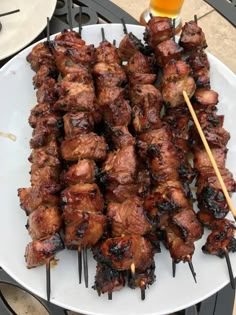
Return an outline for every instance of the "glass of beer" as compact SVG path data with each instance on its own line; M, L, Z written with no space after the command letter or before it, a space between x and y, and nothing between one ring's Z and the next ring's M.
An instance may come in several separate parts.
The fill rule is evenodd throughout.
M140 22L142 25L146 25L146 24L152 16L160 16L169 17L173 19L175 19L175 25L176 29L180 28L181 22L180 13L184 0L150 0L150 4L148 9L143 12L140 18Z

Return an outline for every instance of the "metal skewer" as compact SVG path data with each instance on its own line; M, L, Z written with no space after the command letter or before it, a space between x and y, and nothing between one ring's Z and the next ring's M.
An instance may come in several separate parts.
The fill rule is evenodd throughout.
M20 9L15 9L17 10L14 10L0 14L0 18L1 17L9 15L20 12Z
M68 0L67 3L67 9L68 13L69 25L71 31L73 30L72 15L72 4L71 0Z
M49 258L48 260L47 258L46 265L46 289L47 297L47 301L50 302L51 288L51 277L50 266L51 258Z

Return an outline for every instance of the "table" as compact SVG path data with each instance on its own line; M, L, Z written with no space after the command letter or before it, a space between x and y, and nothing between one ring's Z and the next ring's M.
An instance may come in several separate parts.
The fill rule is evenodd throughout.
M99 22L110 22L119 23L122 17L127 24L140 24L138 23L140 13L148 6L149 0L133 0L129 1L123 0L114 0L111 2L108 0L73 0L74 4L83 6L83 24L95 24ZM235 293L231 288L229 284L223 289L206 300L185 310L176 313L180 315L232 315L234 303ZM186 0L183 9L182 15L184 20L188 21L193 17L193 13L197 13L200 19L203 24L205 17L211 15L215 15L223 23L224 20L224 28L232 31L233 26L224 19L209 6L202 1L196 4L196 0ZM54 14L50 22L50 32L53 34L69 27L66 17L67 7L66 2L63 6L55 10ZM59 307L34 296L46 309L51 315L65 315L66 311ZM8 304L0 290L0 315L6 315L15 314L15 313ZM19 288L24 289L14 280L9 276L0 267L0 283L10 284ZM232 70L236 72L236 60L231 65L232 57L232 51L231 51L229 60L227 56L225 60L223 60L216 55L221 53L216 47L213 47L213 51L210 51L214 54L226 64L229 62ZM78 7L75 6L72 11L73 27L78 26L78 20L77 19L79 11ZM236 33L234 29L234 33L228 34L229 41L236 39ZM43 31L36 40L46 37L46 31ZM0 66L7 62L9 58L0 62ZM193 12L189 12L185 8L193 8ZM209 33L204 26L203 27L206 34ZM116 4L121 6L124 10L117 6ZM231 49L236 49L233 45ZM214 25L210 25L211 27L215 27Z

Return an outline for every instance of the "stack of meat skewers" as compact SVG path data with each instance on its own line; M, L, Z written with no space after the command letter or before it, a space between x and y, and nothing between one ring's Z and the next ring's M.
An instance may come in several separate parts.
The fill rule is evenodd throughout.
M34 84L37 89L37 99L39 103L31 112L30 123L34 129L31 141L31 188L19 188L19 195L22 207L29 216L28 228L33 241L26 248L26 261L29 268L46 263L52 259L57 251L65 248L79 250L79 274L81 283L82 253L84 259L85 285L88 286L87 248L91 248L97 264L94 288L100 293L107 293L110 300L113 292L121 289L127 281L129 288L141 288L141 297L145 299L145 289L155 281L155 269L154 254L160 251L159 244L160 239L169 251L173 262L173 272L175 276L175 264L181 261L187 262L196 281L192 260L195 248L194 243L202 237L204 224L212 229L203 250L221 257L230 251L236 251L235 225L225 218L228 208L222 192L184 103L183 90L192 98L193 104L208 139L229 191L235 192L235 181L225 165L226 147L229 135L223 128L223 117L216 115L215 106L218 102L217 93L210 89L209 64L204 50L206 43L204 35L194 20L183 27L179 43L175 42L171 20L167 18L153 17L148 24L144 37L148 45L148 49L128 33L118 48L105 40L103 33L103 40L96 49L91 45L87 45L75 31L66 31L56 36L54 40L38 44L29 55L28 60L35 71ZM196 176L198 213L193 210L193 198L190 187ZM188 162L190 153L194 156L194 165ZM50 251L40 249L50 243ZM161 76L158 88L154 85ZM61 230L64 240L58 234ZM198 35L190 37L191 32Z

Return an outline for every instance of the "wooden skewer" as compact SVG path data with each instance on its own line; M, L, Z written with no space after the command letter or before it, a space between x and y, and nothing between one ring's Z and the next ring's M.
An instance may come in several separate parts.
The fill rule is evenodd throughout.
M135 265L133 262L130 267L131 273L133 277L135 274Z
M79 11L79 34L81 37L82 31L82 6L80 6Z
M176 263L174 259L172 259L172 276L175 277L176 273Z
M72 14L72 4L71 0L68 0L67 3L67 7L68 15L69 23L70 31L74 30L73 29Z
M190 101L186 91L183 91L183 95L186 103L192 116L192 117L197 129L205 148L210 160L215 172L220 184L226 200L231 211L235 219L236 217L236 211L233 204L226 187L217 165L210 148L203 132L195 112Z

